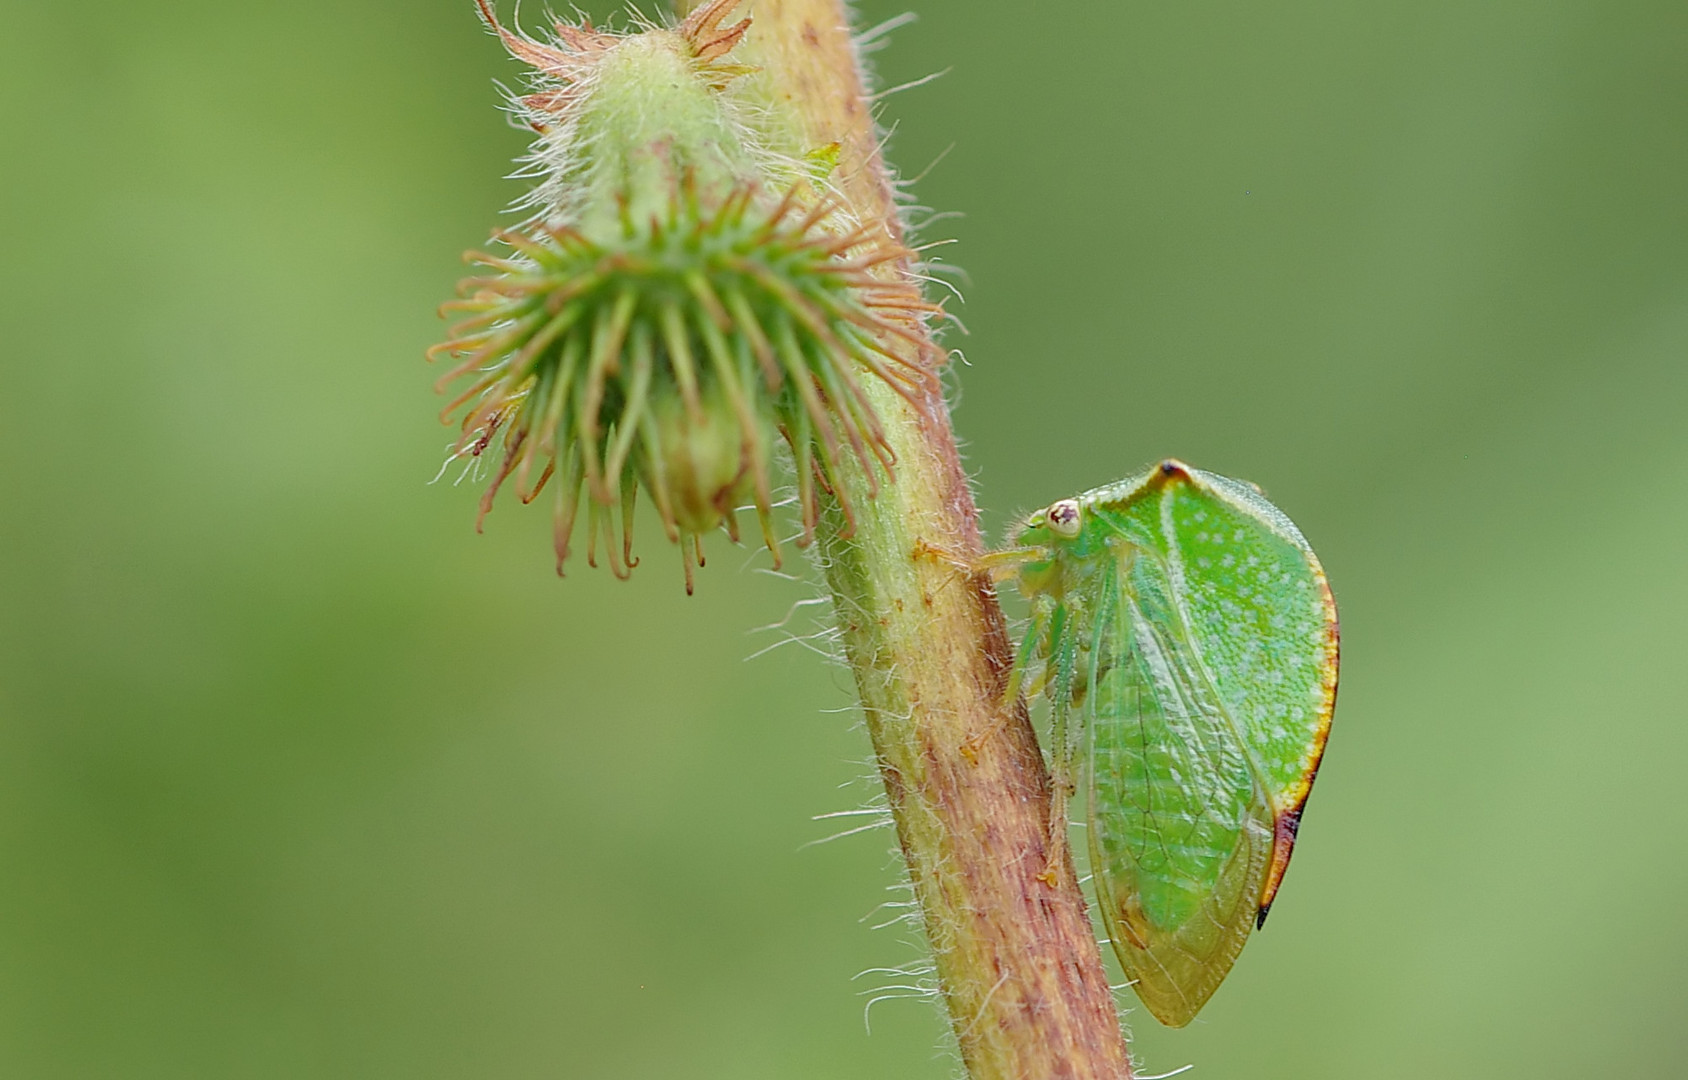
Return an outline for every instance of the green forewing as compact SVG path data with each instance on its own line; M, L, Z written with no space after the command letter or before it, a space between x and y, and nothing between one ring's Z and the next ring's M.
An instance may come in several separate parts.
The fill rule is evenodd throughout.
M1089 832L1093 878L1110 938L1140 997L1163 1023L1181 1024L1193 1017L1224 976L1245 941L1257 911L1262 877L1270 863L1273 818L1246 753L1213 689L1195 662L1187 628L1177 613L1172 580L1160 560L1146 553L1123 559L1124 588L1117 588L1117 613L1106 619L1089 704Z
M1051 562L1062 570L1021 586L1046 599L1050 654L1078 656L1072 698L1082 700L1088 731L1089 836L1098 903L1116 951L1146 1006L1164 1023L1181 1025L1191 1020L1223 979L1250 932L1269 907L1289 858L1302 806L1320 760L1334 700L1337 638L1334 606L1317 560L1295 526L1250 486L1168 461L1138 477L1080 496L1081 532L1069 540L1050 537Z

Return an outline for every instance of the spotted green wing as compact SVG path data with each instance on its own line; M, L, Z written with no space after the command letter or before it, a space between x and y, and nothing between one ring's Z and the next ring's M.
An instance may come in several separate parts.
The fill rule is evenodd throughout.
M1275 816L1273 862L1260 900L1262 925L1288 866L1302 812L1324 752L1335 705L1339 652L1339 628L1334 600L1319 561L1296 526L1252 485L1195 469L1167 474L1163 465L1160 518L1174 568L1182 576L1187 616L1202 660L1265 782Z
M1169 1025L1188 1023L1224 977L1251 930L1263 922L1287 866L1303 806L1322 755L1334 703L1337 654L1336 614L1322 570L1299 531L1251 486L1168 461L1146 474L1079 499L1117 553L1093 622L1089 692L1091 848L1099 905L1122 963L1151 1012Z

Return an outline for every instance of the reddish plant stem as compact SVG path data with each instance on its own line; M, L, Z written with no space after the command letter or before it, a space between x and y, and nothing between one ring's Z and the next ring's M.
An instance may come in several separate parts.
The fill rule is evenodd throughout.
M1049 782L1023 702L1003 700L1012 650L993 588L985 574L959 571L955 564L981 555L977 513L939 391L918 410L876 380L867 380L897 459L896 480L868 498L866 477L847 477L858 520L851 536L835 506L823 519L818 544L838 619L961 1055L973 1080L1130 1080L1132 1071L1113 1000L1065 843L1049 851ZM754 0L746 9L755 22L734 56L758 68L750 88L791 125L806 148L840 147L835 180L858 220L900 242L903 232L841 0ZM881 267L893 278L911 266ZM907 342L886 341L888 348L914 350Z

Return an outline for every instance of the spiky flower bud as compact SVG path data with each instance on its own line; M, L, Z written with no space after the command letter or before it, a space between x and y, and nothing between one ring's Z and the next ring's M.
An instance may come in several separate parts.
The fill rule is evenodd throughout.
M672 29L652 26L624 36L558 22L553 42L538 42L502 28L483 0L482 14L514 55L537 68L534 92L514 102L519 115L540 134L533 157L544 178L531 197L537 212L525 227L496 234L509 254L469 253L488 273L466 279L450 309L467 315L431 353L458 359L439 385L470 379L444 412L448 420L463 410L456 455L480 456L501 438L502 455L480 506L483 518L506 480L526 503L552 482L559 574L584 501L589 563L595 565L600 536L611 571L622 577L633 567L631 525L637 490L646 489L670 539L681 545L690 592L693 562L701 562L700 534L721 525L737 538L736 506L752 505L776 564L780 553L772 522L774 446L781 439L790 448L806 544L819 517L817 484L835 495L848 521L854 516L837 470L852 458L873 484L895 461L863 378L881 379L920 407L933 374L916 323L935 311L911 281L883 272L909 255L898 242L851 225L814 175L813 162L779 160L767 153L722 91L744 69L726 61L750 24L719 25L736 0L715 0ZM914 347L907 362L891 346L895 337Z

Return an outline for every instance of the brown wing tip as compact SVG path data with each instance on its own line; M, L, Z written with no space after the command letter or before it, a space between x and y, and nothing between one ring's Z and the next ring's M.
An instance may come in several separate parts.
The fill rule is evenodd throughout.
M1256 922L1257 929L1263 926L1286 871L1294 846L1302 813L1301 808L1297 807L1277 814L1271 861L1266 884L1263 890Z

